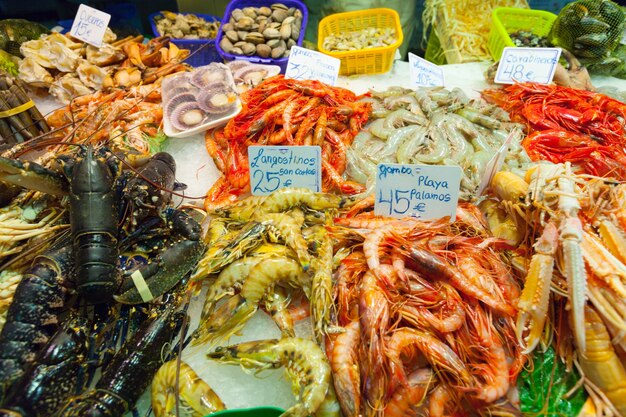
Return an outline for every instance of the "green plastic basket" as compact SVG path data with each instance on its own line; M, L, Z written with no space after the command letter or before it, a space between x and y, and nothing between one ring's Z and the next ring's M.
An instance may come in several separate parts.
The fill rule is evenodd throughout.
M505 47L514 47L515 45L508 34L521 30L530 31L537 36L547 36L553 24L557 17L557 15L546 11L516 8L502 7L493 10L492 15L492 23L488 43L488 47L491 55L495 61L499 60Z
M210 414L204 417L277 417L286 411L277 407L262 406L264 407L256 407L240 409L232 409L224 410Z

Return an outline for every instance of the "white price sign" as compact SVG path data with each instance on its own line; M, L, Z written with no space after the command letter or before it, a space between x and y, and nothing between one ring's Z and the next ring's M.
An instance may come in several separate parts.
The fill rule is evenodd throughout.
M410 77L414 85L421 87L429 87L444 86L444 76L443 71L439 66L428 61L412 53L408 53L409 61Z
M248 151L252 195L267 195L281 188L292 188L296 187L307 188L317 192L321 192L321 147L317 146L249 146Z
M381 164L377 165L377 172L375 194L375 214L399 218L410 216L425 220L438 219L446 216L450 216L450 221L454 221L456 214L462 171L458 166L419 165L405 164Z
M338 77L340 66L340 60L322 53L296 46L292 46L286 70L285 77L301 80L317 80L333 86L336 82Z
M101 47L104 35L110 21L111 15L91 7L84 4L80 4L70 32L72 36L96 47Z
M512 84L518 82L534 82L543 84L547 84L551 82L561 53L561 48L536 48L514 47L506 47L502 54L495 78L495 83L506 84Z

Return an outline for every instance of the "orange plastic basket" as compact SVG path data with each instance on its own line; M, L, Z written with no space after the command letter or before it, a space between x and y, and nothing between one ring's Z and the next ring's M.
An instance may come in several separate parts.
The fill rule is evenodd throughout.
M492 23L488 43L488 47L491 55L495 61L499 60L505 47L514 47L515 45L511 39L509 34L522 30L529 31L538 36L547 36L549 33L557 15L546 11L515 8L503 7L494 9L492 13Z
M333 14L325 17L319 22L318 33L318 51L337 58L341 60L340 75L367 74L383 73L390 70L393 63L396 51L403 41L403 35L399 15L395 10L386 8L371 9ZM392 44L387 46L349 51L332 52L323 48L324 39L329 35L357 31L370 27L377 28L394 28L396 33L396 41Z

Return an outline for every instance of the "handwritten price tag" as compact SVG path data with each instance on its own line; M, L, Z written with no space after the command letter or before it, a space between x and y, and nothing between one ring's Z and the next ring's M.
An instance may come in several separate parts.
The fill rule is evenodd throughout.
M452 222L455 218L462 172L460 167L454 166L411 165L407 164L378 164L375 193L375 214L399 218L411 216L426 220L435 219L449 216Z
M72 36L96 47L101 47L105 32L110 20L111 15L91 7L84 4L80 4L70 32Z
M321 148L317 146L249 146L248 151L251 185L251 194L256 195L267 195L281 188L291 188L298 187L307 188L317 192L321 191Z
M292 46L286 70L285 77L301 80L317 80L330 85L335 85L339 72L340 66L340 60L322 53L295 46Z
M547 84L551 82L561 53L561 48L536 48L514 47L506 47L503 51L495 78L495 83L508 84L512 84L518 82L535 82L543 84Z
M443 70L438 66L412 53L408 53L409 60L410 78L415 85L419 87L425 87L444 86L444 79Z

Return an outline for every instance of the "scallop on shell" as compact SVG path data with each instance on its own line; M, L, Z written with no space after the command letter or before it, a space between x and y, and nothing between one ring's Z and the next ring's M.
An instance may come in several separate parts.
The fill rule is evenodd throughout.
M164 111L165 115L174 128L183 131L193 128L199 125L204 121L206 114L199 106L194 95L189 92L184 92L172 97L165 106Z
M220 83L227 86L228 80L226 70L221 68L212 68L208 67L196 70L191 76L190 80L193 85L201 89L205 89L209 86L215 83Z
M268 75L268 71L265 67L258 65L248 65L234 71L233 76L236 82L242 82L250 84L255 86L265 79Z
M223 114L234 109L236 105L237 99L235 92L229 88L213 88L200 92L197 96L197 101L200 108L211 114Z

